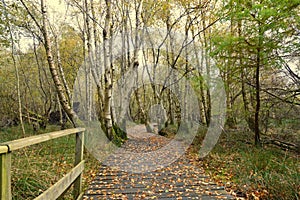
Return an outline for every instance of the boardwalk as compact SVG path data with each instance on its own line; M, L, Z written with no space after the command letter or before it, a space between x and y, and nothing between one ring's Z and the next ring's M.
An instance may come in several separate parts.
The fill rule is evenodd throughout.
M108 165L103 164L100 168L99 172L85 193L83 199L87 200L96 199L165 199L163 200L172 199L235 199L225 191L223 187L220 187L211 181L209 177L205 175L203 170L197 166L193 165L186 155L182 156L170 165L151 172L136 173L124 172L115 167L111 167L114 162L119 162L121 152L117 152L117 153L109 157L106 162ZM123 148L129 151L140 152L149 152L160 148L171 141L167 138L152 134L146 133L145 129L140 126L133 129L128 133L129 139L123 146Z

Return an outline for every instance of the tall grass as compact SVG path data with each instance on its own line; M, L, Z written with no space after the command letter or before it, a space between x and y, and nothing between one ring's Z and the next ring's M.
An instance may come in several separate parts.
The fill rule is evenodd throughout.
M251 133L236 131L223 134L217 145L207 158L205 158L201 163L215 180L221 182L234 194L243 194L240 196L247 196L247 199L278 199L287 200L300 199L300 159L299 155L293 152L284 151L280 149L267 146L263 148L257 148L248 141L252 141L244 138L253 138ZM204 135L200 133L194 143L194 153L197 149L199 150L203 136Z

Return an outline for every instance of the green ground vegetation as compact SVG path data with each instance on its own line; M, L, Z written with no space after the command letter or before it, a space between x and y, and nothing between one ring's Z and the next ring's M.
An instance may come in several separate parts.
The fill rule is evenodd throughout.
M205 168L211 177L220 184L226 187L226 189L235 195L249 199L283 199L288 200L300 198L300 157L298 153L293 151L283 150L273 146L265 145L261 148L256 147L251 143L244 139L252 136L253 133L241 130L231 130L223 133L218 143L210 154L202 160L197 163ZM192 149L193 154L196 155L201 146L200 138L202 138L204 134L199 134L195 140Z

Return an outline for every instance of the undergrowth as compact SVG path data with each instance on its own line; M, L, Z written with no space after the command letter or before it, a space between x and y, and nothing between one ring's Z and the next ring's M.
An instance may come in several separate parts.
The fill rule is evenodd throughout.
M224 132L213 150L209 155L199 162L211 176L216 181L225 186L227 190L238 197L243 197L247 199L269 199L296 200L300 199L300 158L298 154L294 152L284 151L275 147L266 146L262 148L257 148L250 142L253 137L252 133L234 130ZM200 133L194 141L192 152L196 155L201 146L201 142L205 134Z

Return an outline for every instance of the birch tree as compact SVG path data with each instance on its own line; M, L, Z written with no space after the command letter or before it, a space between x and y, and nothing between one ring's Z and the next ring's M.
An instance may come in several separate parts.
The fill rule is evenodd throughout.
M112 72L113 64L111 58L110 45L111 37L111 21L112 9L111 11L112 5L111 0L105 0L106 10L105 23L103 31L103 50L104 62L103 60L104 66L104 82L105 86L104 95L104 101L103 106L104 106L103 110L104 126L103 126L108 138L112 140L114 136L113 127L112 114L111 110L112 84Z
M43 35L44 41L44 45L46 52L47 59L49 67L56 90L57 93L62 107L67 114L73 124L74 127L78 126L76 124L77 116L70 104L70 103L67 98L64 91L63 84L60 77L59 78L59 73L56 64L55 65L52 49L52 43L49 32L49 27L48 22L49 22L47 10L47 6L44 1L45 0L41 0L42 21L42 24L41 31Z
M17 82L16 83L17 90L18 108L19 118L23 134L25 135L25 130L23 121L22 104L20 88L20 81L19 70L15 55L15 43L13 35L13 31L9 22L10 21L8 18L7 10L6 5L4 0L3 2L4 10L7 23L7 24L9 31L9 35L11 43L11 52L13 63L15 70L15 74Z

